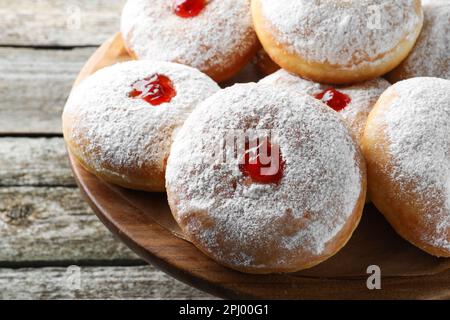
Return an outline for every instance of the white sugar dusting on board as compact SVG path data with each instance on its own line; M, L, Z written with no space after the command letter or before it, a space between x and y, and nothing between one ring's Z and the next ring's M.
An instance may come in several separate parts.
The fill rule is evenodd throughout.
M413 192L412 198L417 198L424 206L424 212L423 223L435 232L423 234L423 240L437 247L450 250L450 81L436 78L415 78L397 83L394 88L398 97L384 115L383 120L387 125L386 131L390 142L390 151L394 164L393 178L400 183L405 192ZM409 191L413 184L413 190Z
M378 0L349 0L345 1L337 0L260 0L263 14L272 26L281 43L288 46L289 51L299 54L306 59L322 63L336 64L348 69L361 64L378 59L393 50L405 39L413 40L421 23L422 15L417 14L414 5L418 0L398 0L394 1Z
M101 172L107 167L111 170L110 174L117 172L127 172L127 168L145 168L149 165L162 163L168 156L174 131L182 125L187 117L197 104L220 89L216 83L208 77L197 70L189 67L166 62L144 61L133 61L115 65L111 67L100 70L76 87L71 94L65 108L63 117L66 125L71 128L69 138L79 144L82 158L91 166ZM154 107L142 99L134 99L129 97L133 85L137 80L141 80L155 74L161 74L167 76L172 82L177 93L170 103L165 103Z
M122 15L121 31L126 41L140 59L153 59L176 62L192 66L202 70L210 69L213 65L218 71L230 64L230 59L244 55L258 42L253 27L250 9L250 0L208 0L206 6L200 14L193 18L181 18L173 13L173 1L161 0L128 0Z
M171 204L175 216L187 233L193 236L211 256L229 265L260 267L286 266L302 252L314 256L322 254L328 244L342 229L355 207L362 192L362 177L357 148L342 120L332 111L316 100L308 96L288 92L266 85L247 84L233 86L214 95L201 104L186 121L173 145L169 159L166 177L168 194L176 198ZM212 153L223 149L222 137L233 129L242 133L250 129L270 131L271 143L279 145L285 165L283 177L279 185L269 184L248 183L239 168L239 161L243 155L222 161L211 161ZM255 252L265 252L266 259L259 258Z
M338 114L343 117L350 131L357 141L360 142L367 121L367 117L380 96L390 85L387 81L381 78L349 86L334 86L317 83L303 79L284 70L280 70L268 76L259 82L263 84L273 84L285 87L291 90L313 96L331 88L335 88L339 91L349 96L352 101L343 109Z

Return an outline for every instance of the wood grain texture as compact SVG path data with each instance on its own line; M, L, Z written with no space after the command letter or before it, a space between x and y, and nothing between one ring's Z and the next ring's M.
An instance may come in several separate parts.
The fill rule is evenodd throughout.
M140 267L82 267L80 271L80 286L69 277L75 273L65 268L6 269L0 269L0 299L192 299L212 298L208 295L188 286L166 275L150 266Z
M108 232L81 197L78 190L74 188L75 183L69 166L63 138L0 138L0 240L0 266L42 265L46 266L75 264L104 265L100 267L82 267L82 290L68 290L64 283L67 274L65 268L53 268L0 269L0 299L85 299L94 298L117 299L159 299L212 298L207 294L187 286L150 266L140 267L114 267L114 265L144 263L135 254Z
M0 138L0 187L23 186L59 186L74 187L75 183L68 161L64 141L62 138L10 138Z
M0 299L62 299L73 298L86 299L95 298L118 299L202 298L211 296L184 285L150 266L140 267L113 267L125 263L142 263L140 259L107 231L80 197L68 166L62 138L0 138L0 244L0 266L39 266L65 265L75 263L104 266L82 268L82 290L69 290L60 282L65 280L66 268L0 269ZM61 135L60 116L76 75L95 49L86 46L98 46L118 30L120 11L126 0L20 0L14 1L0 0L0 97L0 136L17 135L24 136Z
M92 213L91 209L81 198L79 192L76 188L53 187L14 187L8 188L2 187L0 191L0 250L0 262L17 263L39 261L47 261L47 265L60 261L94 261L135 260L139 258L110 234Z
M0 134L61 134L61 114L77 74L85 62L95 49L91 48L85 48L65 50L51 50L16 48L0 48L0 97Z
M126 260L130 259L138 261L137 257L123 245L111 236L94 215L88 205L84 202L75 186L75 182L70 169L63 139L59 138L0 138L0 239L0 261L11 263L30 262L37 261L49 264L59 261Z
M0 34L0 45L31 46L76 46L99 45L115 32L119 30L120 22L120 12L126 0L13 0L0 0L0 26L2 30Z

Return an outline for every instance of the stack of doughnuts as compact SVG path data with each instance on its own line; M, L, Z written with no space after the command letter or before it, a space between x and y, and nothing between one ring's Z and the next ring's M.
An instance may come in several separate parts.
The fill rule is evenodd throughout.
M448 49L449 1L402 0L389 2L382 0L317 1L303 0L129 0L123 9L121 31L126 49L135 61L116 64L96 72L73 89L63 113L64 135L69 151L85 169L107 182L127 188L152 192L165 192L174 218L186 236L197 248L222 265L242 272L262 274L299 271L319 264L337 253L350 239L361 218L367 196L402 237L424 251L439 257L450 257L450 85ZM249 64L266 77L249 84L237 84L233 77ZM217 82L233 85L222 90Z

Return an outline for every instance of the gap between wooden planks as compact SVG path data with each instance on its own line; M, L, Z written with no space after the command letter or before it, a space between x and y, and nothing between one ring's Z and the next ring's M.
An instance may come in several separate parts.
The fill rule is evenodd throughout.
M98 46L118 30L120 11L126 0L0 0L0 124L0 239L0 299L101 298L201 298L210 297L175 280L149 266L132 266L143 262L113 237L93 215L91 210L81 198L69 169L61 133L61 112L77 74L88 58ZM82 264L83 285L81 290L71 291L61 286L60 280L65 278L66 266L75 263Z

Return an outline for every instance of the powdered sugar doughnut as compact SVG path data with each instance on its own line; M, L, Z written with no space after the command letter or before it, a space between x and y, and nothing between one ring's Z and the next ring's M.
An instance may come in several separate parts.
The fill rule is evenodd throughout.
M175 139L167 165L166 182L169 203L176 221L198 248L221 264L243 272L260 273L291 272L314 266L332 256L346 244L360 220L365 198L366 180L364 160L343 121L331 110L315 99L267 85L246 84L237 85L219 92L206 100L192 113Z
M370 114L363 140L363 149L368 165L369 194L373 202L400 235L418 247L435 256L450 257L450 90L450 81L436 78L415 78L397 83L384 93Z
M127 47L131 54L139 59L154 59L175 62L191 66L201 70L217 81L223 81L233 76L254 56L260 45L253 28L250 7L250 0L129 0L126 4L122 14L121 31Z
M420 36L413 50L406 60L398 67L391 72L387 77L392 83L402 80L415 77L437 77L446 79L450 79L450 0L429 0L423 1L424 15L424 26Z
M198 103L219 90L217 84L205 75L193 68L166 62L134 61L115 65L99 71L74 88L64 109L63 118L64 137L70 151L87 170L109 182L128 188L150 191L165 191L164 179L166 162L174 134Z
M323 0L319 1L303 0L252 0L252 11L256 31L263 46L274 61L286 70L317 82L338 84L359 82L376 78L390 71L401 63L412 49L422 27L423 15L420 0L400 0L396 1L374 0Z
M381 95L391 84L385 80L380 78L362 83L349 86L337 86L333 87L303 79L284 70L281 70L261 80L260 83L266 84L279 85L299 93L304 93L314 97L322 101L341 115L344 119L351 133L358 143L361 141L368 115Z

